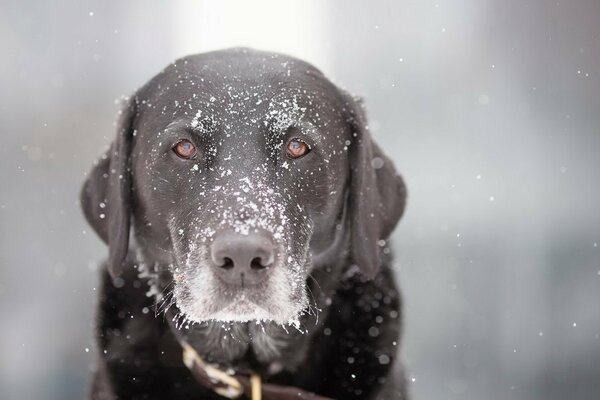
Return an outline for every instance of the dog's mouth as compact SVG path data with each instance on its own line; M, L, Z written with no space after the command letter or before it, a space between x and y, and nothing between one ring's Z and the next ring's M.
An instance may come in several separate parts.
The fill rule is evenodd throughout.
M276 314L263 307L250 299L245 293L241 293L238 297L234 299L231 303L225 306L220 310L214 313L211 319L218 321L236 322L263 321L268 321L273 320ZM295 319L293 316L287 319ZM279 322L286 322L284 321L276 321Z
M176 300L177 305L189 321L198 322L214 321L229 322L270 321L282 324L296 323L296 322L306 309L306 301L304 297L299 301L274 302L263 299L258 299L253 289L238 289L240 293L233 298L226 301L223 297L219 298L210 299L199 297L191 301L180 301Z

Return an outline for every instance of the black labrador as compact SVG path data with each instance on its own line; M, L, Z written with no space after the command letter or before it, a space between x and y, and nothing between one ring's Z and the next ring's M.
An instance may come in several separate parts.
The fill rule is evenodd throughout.
M406 399L406 391L401 366L396 360L401 331L401 300L390 265L390 251L386 241L404 211L406 188L391 162L371 139L361 104L327 80L317 68L292 57L245 49L233 49L185 57L172 63L129 98L120 116L117 135L109 150L94 167L83 187L81 201L87 221L110 247L98 307L98 354L90 399L217 399L228 398L301 399Z

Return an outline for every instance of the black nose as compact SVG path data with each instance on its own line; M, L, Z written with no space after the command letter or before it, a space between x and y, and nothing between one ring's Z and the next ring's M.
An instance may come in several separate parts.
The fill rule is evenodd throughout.
M228 283L241 286L258 284L266 277L266 269L274 263L274 244L272 238L269 234L261 232L244 235L233 232L222 232L216 237L211 246L211 255L215 271L221 279Z

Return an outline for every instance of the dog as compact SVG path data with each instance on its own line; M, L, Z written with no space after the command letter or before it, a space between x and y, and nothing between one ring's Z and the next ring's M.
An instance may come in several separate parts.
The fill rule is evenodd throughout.
M221 399L225 398L278 399L407 399L401 363L397 359L401 333L401 298L390 266L391 258L387 240L405 210L406 190L403 180L370 135L362 102L335 86L315 67L298 59L279 54L237 48L184 57L169 65L125 101L118 122L117 137L89 174L81 192L81 203L85 218L108 247L97 311L97 359L88 396L92 399Z

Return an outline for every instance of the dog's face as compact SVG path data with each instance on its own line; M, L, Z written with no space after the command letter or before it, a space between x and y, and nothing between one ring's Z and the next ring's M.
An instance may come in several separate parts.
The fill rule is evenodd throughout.
M387 238L403 211L404 187L389 161L370 140L360 107L309 64L284 56L235 49L185 58L169 66L136 93L124 111L117 140L89 178L81 198L87 218L109 245L111 273L117 274L128 249L129 224L132 220L137 252L144 262L158 266L161 289L171 290L176 307L191 321L219 320L224 321L271 320L282 324L296 320L308 307L306 282L310 272L349 257L366 276L373 276L377 271L380 240Z
M312 266L311 257L317 257L332 244L341 215L348 172L348 147L351 137L334 90L315 71L285 65L285 61L269 59L265 64L260 60L224 69L220 59L217 65L206 64L201 68L195 63L178 63L153 82L146 101L152 106L139 112L132 158L136 237L146 258L170 265L174 280L174 297L181 311L192 320L273 320L283 323L296 318L307 305L305 282Z

